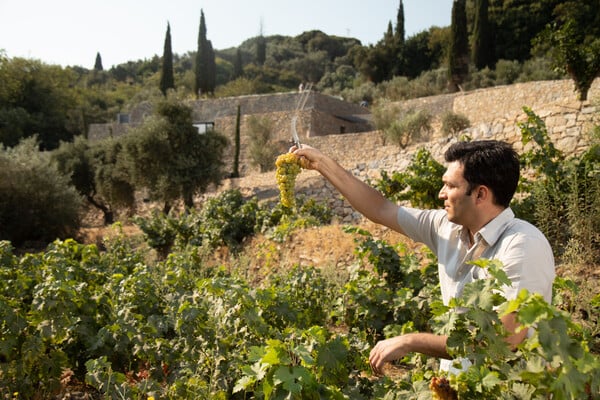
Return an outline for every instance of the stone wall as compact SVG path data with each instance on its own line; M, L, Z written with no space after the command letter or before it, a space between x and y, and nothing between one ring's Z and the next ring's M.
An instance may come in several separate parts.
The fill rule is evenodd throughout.
M246 135L247 129L246 122L248 116L264 117L272 120L276 136L275 140L291 141L291 118L297 115L298 123L298 134L304 137L350 132L364 132L372 129L369 110L356 104L346 102L338 98L322 94L315 91L304 92L293 92L197 100L189 101L188 105L192 108L192 118L195 123L213 123L216 130L223 133L233 142L236 116L238 105L243 118L241 126L242 137ZM153 111L150 102L143 102L134 107L128 115L128 123L115 122L104 124L91 124L88 133L89 140L97 140L110 136L118 136L124 134L130 128L140 125ZM298 110L300 103L303 109Z
M558 148L568 154L577 154L588 146L586 134L594 124L600 124L600 110L598 104L592 102L600 97L600 79L596 79L587 97L592 101L578 102L571 80L524 83L450 95L436 96L402 102L404 107L428 109L438 121L433 124L435 129L432 140L426 143L417 143L405 149L385 144L379 131L339 135L313 136L305 138L305 142L328 154L362 180L377 179L381 170L392 171L402 171L409 165L413 153L420 147L426 147L438 161L443 162L443 153L454 139L443 136L439 129L439 117L448 110L468 116L472 126L466 133L474 139L497 139L510 142L519 153L524 150L520 140L521 135L517 124L527 119L522 107L527 106L544 120L552 140ZM346 223L351 223L361 218L328 182L314 171L303 171L298 177L296 188L298 193L326 202L333 208L337 219ZM238 188L246 195L255 195L261 198L277 198L274 171L261 174L252 174L245 177L227 181L220 189Z

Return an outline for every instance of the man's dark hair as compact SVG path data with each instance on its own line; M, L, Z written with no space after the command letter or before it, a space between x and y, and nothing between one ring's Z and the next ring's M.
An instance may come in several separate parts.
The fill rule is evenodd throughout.
M450 146L445 153L446 162L458 161L464 167L464 177L469 185L467 192L468 195L476 185L485 185L493 192L495 203L504 207L508 207L517 187L520 169L519 156L508 143L494 140L480 140L482 141L459 142Z

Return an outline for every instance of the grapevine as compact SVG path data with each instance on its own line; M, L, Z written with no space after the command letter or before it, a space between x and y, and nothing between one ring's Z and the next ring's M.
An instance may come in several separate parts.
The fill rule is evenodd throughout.
M276 161L276 178L280 194L280 198L281 204L285 207L291 208L295 206L295 198L294 191L296 178L301 170L301 163L299 157L292 153L286 153L279 156Z
M444 377L437 377L433 376L429 386L432 392L432 398L436 400L457 400L457 394L454 390L450 385L449 381Z

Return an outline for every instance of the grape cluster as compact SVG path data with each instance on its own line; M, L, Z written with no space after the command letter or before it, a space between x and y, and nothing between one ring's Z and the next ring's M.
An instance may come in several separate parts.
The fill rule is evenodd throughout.
M435 400L457 400L457 394L455 390L451 387L449 381L444 377L439 377L433 376L429 386L432 392L432 398Z
M286 153L279 156L276 161L276 178L280 194L280 198L281 204L285 207L291 208L295 206L295 193L294 195L295 182L297 175L301 172L300 158L292 153Z

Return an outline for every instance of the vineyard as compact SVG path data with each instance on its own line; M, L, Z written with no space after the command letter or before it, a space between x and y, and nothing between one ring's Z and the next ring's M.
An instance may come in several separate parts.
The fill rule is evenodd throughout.
M508 302L500 293L508 280L497 260L475 261L492 278L469 283L462 296L443 306L437 281L437 260L428 250L371 225L334 227L328 207L300 196L292 209L276 203L261 203L232 189L206 202L201 209L167 214L157 212L131 219L140 234L125 234L124 226L117 222L96 244L83 244L71 239L53 242L41 252L21 252L5 241L0 243L0 306L2 317L0 344L0 399L59 399L79 393L84 399L434 399L443 394L462 399L600 399L600 294L594 285L595 271L563 264L554 285L553 304L524 291ZM387 367L385 376L374 376L367 362L370 349L378 339L415 331L425 331L448 335L448 352L454 357L468 358L473 364L464 374L446 376L438 370L438 360L412 354ZM557 160L555 165L566 169L545 174L549 181L537 180L550 188L583 176L583 183L597 186L598 146L575 160ZM511 352L500 317L515 311L524 329L535 328L535 333ZM594 192L574 197L587 219L596 219L598 208L585 206L598 200ZM571 239L564 252L589 249L582 238L574 248L578 230L570 229ZM529 157L530 167L542 162L548 168L549 157ZM303 253L302 246L318 246L323 255ZM596 166L582 175L575 175L581 166ZM538 197L540 188L534 185L528 189ZM541 140L541 150L553 149ZM567 195L562 210L570 210Z
M344 232L356 241L354 261L342 266L293 266L281 270L267 261L270 250L274 259L277 247L290 245L290 237L318 232L318 228L296 228L283 234L281 221L262 243L262 270L239 256L236 264L210 265L208 256L194 243L202 238L187 229L183 218L153 216L146 221L146 233L175 226L171 250L164 260L156 260L150 247L123 234L119 224L105 240L102 251L95 245L83 245L71 240L54 242L44 253L17 256L7 241L0 246L2 288L2 368L0 378L2 398L49 398L77 385L96 398L146 399L151 398L248 398L431 399L430 381L438 376L435 360L413 355L390 367L385 377L373 377L367 364L368 350L376 339L420 329L448 334L452 354L476 361L468 372L449 379L462 398L598 398L600 389L599 326L600 295L596 295L585 309L587 320L575 322L577 290L573 280L560 277L555 284L555 306L547 305L540 297L523 294L509 303L496 293L506 278L497 264L482 262L480 267L492 270L493 280L475 282L454 305L469 310L458 316L441 304L434 257L426 250L378 239L364 229L347 227ZM499 315L516 310L524 326L537 326L537 333L512 353L503 341ZM213 252L224 232L233 233L231 227L217 232L212 228ZM155 249L159 239L145 236ZM205 216L188 214L187 221ZM229 195L215 203L238 197Z

